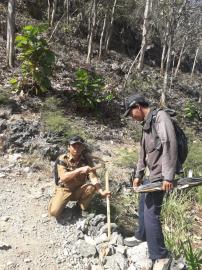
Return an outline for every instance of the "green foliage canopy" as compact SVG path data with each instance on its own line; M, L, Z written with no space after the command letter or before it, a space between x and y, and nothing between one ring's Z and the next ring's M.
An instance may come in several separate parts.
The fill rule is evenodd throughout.
M104 81L102 76L93 72L83 69L78 69L76 73L75 86L77 90L75 94L75 99L79 105L80 107L90 109L95 109L98 103L102 102L103 101L109 101L113 99L113 94L110 92L105 91L104 86Z

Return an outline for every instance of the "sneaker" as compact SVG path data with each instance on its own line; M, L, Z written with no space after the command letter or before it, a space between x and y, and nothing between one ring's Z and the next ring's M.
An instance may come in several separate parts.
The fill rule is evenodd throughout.
M138 239L134 236L132 237L128 237L124 239L124 244L129 247L133 247L139 245L142 241Z
M153 268L153 270L170 270L171 262L172 262L172 258L162 258L164 259L159 259L155 261Z

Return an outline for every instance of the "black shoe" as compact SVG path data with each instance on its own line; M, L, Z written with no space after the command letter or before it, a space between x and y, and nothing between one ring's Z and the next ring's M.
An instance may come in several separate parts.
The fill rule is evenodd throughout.
M79 205L77 204L73 206L72 209L72 213L75 215L81 215L82 210L81 209Z

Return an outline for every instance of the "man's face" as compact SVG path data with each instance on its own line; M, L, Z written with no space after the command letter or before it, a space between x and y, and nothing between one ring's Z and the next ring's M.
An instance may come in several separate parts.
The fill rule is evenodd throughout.
M135 107L131 109L129 114L134 120L139 121L140 121L140 122L144 120L144 114L140 105L139 105L135 106Z
M75 143L70 145L69 144L68 149L69 151L72 156L76 158L79 157L84 149L84 148L83 144L79 143Z

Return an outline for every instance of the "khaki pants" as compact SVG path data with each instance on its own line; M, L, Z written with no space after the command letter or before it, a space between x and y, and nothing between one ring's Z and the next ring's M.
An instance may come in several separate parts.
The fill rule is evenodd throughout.
M95 187L91 184L85 184L83 185L73 192L69 191L69 189L68 188L56 186L55 193L49 204L48 210L50 215L53 216L58 217L62 212L69 201L78 201L79 204L82 210L83 210L87 209L95 193Z

